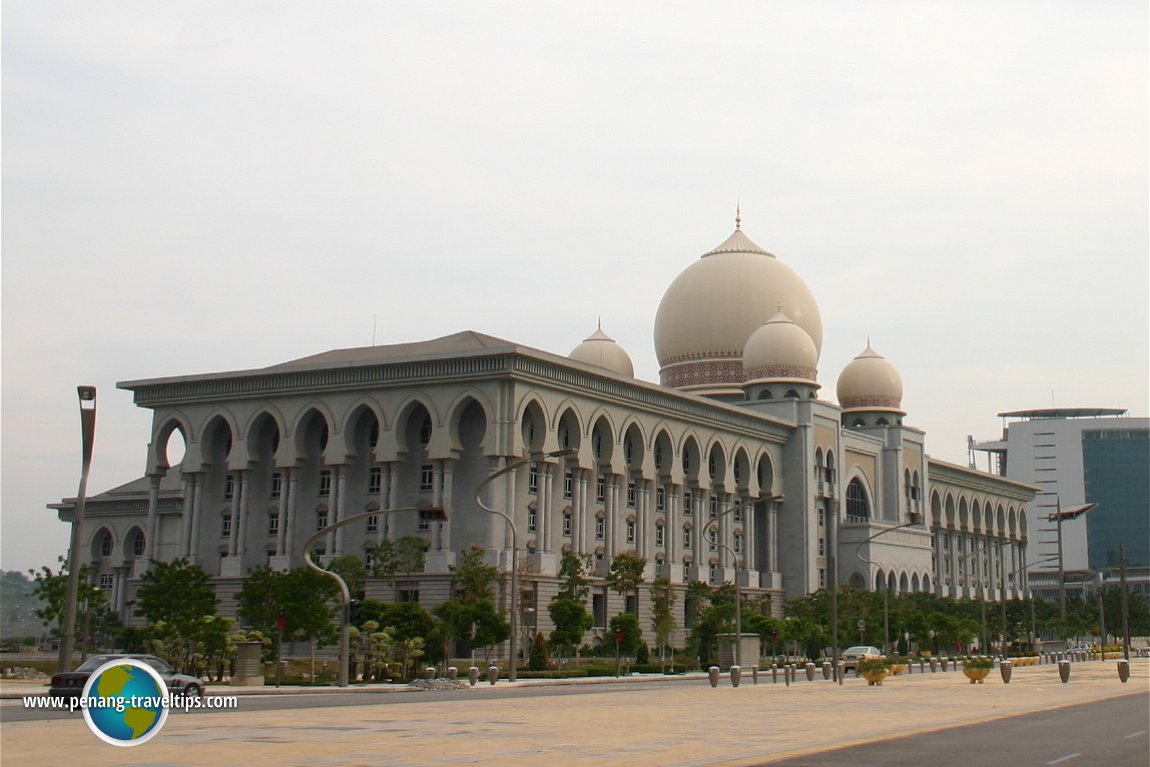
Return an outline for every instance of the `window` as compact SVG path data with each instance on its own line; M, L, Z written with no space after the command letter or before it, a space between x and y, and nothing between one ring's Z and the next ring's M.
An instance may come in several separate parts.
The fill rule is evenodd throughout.
M322 428L320 435L319 444L319 450L326 450L328 444L329 436L327 425L326 427L326 423Z
M382 489L382 467L372 467L369 469L368 482L368 494L379 494Z
M420 483L419 488L420 492L432 492L434 485L434 468L433 464L422 464L420 470Z
M373 448L377 447L380 431L378 422L374 422L370 428L368 441L369 443L369 447Z
M111 556L113 549L113 541L111 535L105 532L101 539L100 548L101 557L107 557Z
M402 583L397 586L397 602L404 602L419 603L419 592L418 583Z
M538 483L539 477L537 465L531 465L528 474L528 492L533 495L538 493Z
M329 515L328 510L326 508L316 511L316 530L318 531L323 529L328 526Z
M826 570L823 568L819 568L818 573L818 585L821 589L826 586Z
M564 499L571 499L573 496L573 472L569 470L564 472L563 489L563 495Z
M627 486L627 506L630 508L636 508L636 502L637 490L635 482L629 482Z
M717 566L714 564L709 564L709 581L714 584L717 580Z
M869 519L869 506L864 489L860 481L856 478L851 480L847 487L847 516L849 521L865 521Z
M711 479L714 479L716 472L716 463L715 458L713 452L708 461L708 474Z
M734 517L736 522L742 523L744 520L744 508L741 503L736 509L734 513Z
M235 484L235 479L234 475L229 473L225 476L224 487L223 500L231 500L234 498Z
M689 550L691 548L692 544L691 528L684 528L683 533L683 546L685 550Z
M592 595L592 611L595 627L604 627L607 625L606 612L606 595L602 593L596 593Z
M379 532L379 515L371 515L366 520L366 532L371 533Z
M718 514L718 497L713 495L709 497L709 519L715 519Z
M133 556L138 557L143 556L145 552L145 539L143 534L138 531L133 540L132 549Z
M98 586L100 590L108 591L112 589L114 585L114 574L108 573L100 573L98 581Z
M817 511L817 515L818 525L821 528L825 526L825 509L820 507Z
M562 525L563 537L571 537L572 533L572 513L568 511L563 513Z
M322 497L331 496L332 481L331 470L320 470L318 491L318 495Z
M602 476L598 476L596 483L596 501L600 503L604 502L605 496L605 480Z
M533 533L537 531L537 512L536 507L532 506L528 508L528 532Z
M430 521L422 516L421 516L418 522L417 529L421 532L426 532L430 530Z
M655 527L655 543L656 547L663 548L665 545L665 529L664 525L660 524Z
M220 533L221 537L229 537L231 532L231 513L226 513L221 516L221 522Z
M743 550L743 535L735 535L733 539L733 549L736 554L742 554Z
M718 535L716 530L710 529L707 534L709 550L713 552L718 550L718 543L717 539Z
M684 499L683 512L684 516L689 517L693 516L693 494L689 491L684 491Z
M690 466L691 466L689 453L684 453L682 459L682 469L685 475L690 473Z
M276 498L280 498L282 493L282 472L271 472L269 497L274 499Z
M279 530L279 516L278 511L273 510L268 512L267 519L267 535L272 536L277 535Z
M656 489L656 510L660 512L665 511L665 489L661 487Z
M825 539L822 537L818 537L818 556L825 556Z
M636 540L636 522L628 519L626 527L626 542L629 544L634 544Z
M605 538L605 519L602 517L596 517L595 534L596 540L603 541Z
M425 446L429 444L432 432L432 424L430 418L425 418L421 424L420 429L419 438L420 444Z

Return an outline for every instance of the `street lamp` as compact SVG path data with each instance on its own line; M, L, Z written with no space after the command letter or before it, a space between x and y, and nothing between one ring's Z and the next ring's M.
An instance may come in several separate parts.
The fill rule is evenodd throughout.
M735 650L735 665L742 667L741 656L741 636L742 632L741 609L741 587L739 573L741 558L729 545L716 539L715 544L730 552L735 565L735 592L736 598L735 607L736 627ZM745 506L744 502L740 502L720 512L703 527L702 534L704 539L708 539L707 532L725 516ZM782 494L759 499L766 502L779 502L783 500Z
M493 472L478 485L475 492L475 501L480 508L489 513L503 517L510 528L512 536L511 590L512 598L510 609L511 624L510 629L510 656L509 681L513 682L517 681L517 658L518 644L517 639L519 603L518 578L518 531L512 516L505 512L487 506L482 499L482 492L497 478L528 464L548 458L567 456L577 452L573 447L537 454L513 462Z
M352 515L322 528L314 533L304 544L304 562L309 568L335 579L340 589L341 601L341 627L339 651L339 677L338 686L347 688L349 681L350 639L350 592L344 579L336 572L322 568L311 559L313 545L319 540L335 530L351 523L384 514L417 511L422 519L437 521L446 521L451 517L448 508L424 506L384 509Z
M1064 620L1066 616L1066 600L1062 524L1064 520L1072 520L1093 509L1099 504L1089 503L1063 510L1060 503L1060 496L1056 496L1056 512L1047 516L1047 521L1057 523L1057 550L1059 581L1060 617Z
M77 387L81 420L82 444L82 469L75 510L75 518L72 525L63 618L58 659L58 672L63 673L70 671L74 643L75 619L80 570L80 552L86 500L86 492L92 455L96 409L96 390L94 386L83 385Z
M859 560L868 565L874 564L874 562L863 557L861 553L862 547L866 544L882 535L901 529L919 525L920 521L916 518L912 521L882 530L868 537L857 545L855 553ZM889 579L884 575L883 592L884 632L883 655L888 654L889 636Z

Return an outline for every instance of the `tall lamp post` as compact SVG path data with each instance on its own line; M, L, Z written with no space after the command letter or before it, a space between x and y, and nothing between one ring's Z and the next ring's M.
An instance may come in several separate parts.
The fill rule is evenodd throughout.
M742 633L741 608L741 585L739 576L741 559L734 549L723 542L716 539L716 545L729 552L735 564L735 594L736 598L735 607L736 628L735 649L735 665L742 667L741 656L741 637ZM704 538L708 538L707 532L727 515L745 506L740 502L720 512L704 526L702 533ZM759 500L769 502L778 502L783 500L783 495L773 495Z
M81 420L82 444L82 468L71 534L63 619L58 660L58 671L62 673L70 671L74 644L75 620L80 570L80 554L86 499L86 492L92 455L96 409L96 390L94 386L83 385L77 387Z
M340 588L341 606L339 657L339 675L338 686L347 688L349 681L350 649L350 592L344 579L337 573L319 566L312 558L312 547L319 540L335 530L349 524L383 514L417 511L422 519L437 521L448 521L451 513L447 508L425 506L384 509L352 515L324 527L313 534L304 544L304 562L309 568L334 579Z
M1066 616L1066 600L1062 524L1066 520L1072 520L1095 508L1098 503L1090 503L1065 509L1061 508L1060 497L1056 495L1056 512L1047 516L1047 521L1057 523L1057 551L1059 582L1060 618L1064 620Z
M863 546L882 535L901 529L919 525L920 523L917 518L912 521L881 530L865 539L857 545L855 553L859 560L868 565L875 564L871 560L864 558L861 552ZM883 591L884 631L883 655L888 654L889 638L889 581L884 575Z
M517 681L518 623L519 602L518 559L518 531L512 516L506 512L487 506L482 499L482 493L494 480L523 466L547 458L567 456L577 452L573 447L560 450L537 454L513 462L493 472L478 485L475 492L475 500L477 505L486 512L500 516L505 520L511 531L512 541L511 585L512 597L510 607L510 664L508 677L511 682Z

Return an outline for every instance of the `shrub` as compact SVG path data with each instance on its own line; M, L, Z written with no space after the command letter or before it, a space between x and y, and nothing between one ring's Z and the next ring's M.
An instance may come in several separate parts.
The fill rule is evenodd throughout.
M963 669L993 669L994 665L993 658L982 656L969 656L963 660Z
M889 671L892 665L891 661L884 656L878 657L869 657L858 661L856 673L860 675L866 672L871 671L885 670Z

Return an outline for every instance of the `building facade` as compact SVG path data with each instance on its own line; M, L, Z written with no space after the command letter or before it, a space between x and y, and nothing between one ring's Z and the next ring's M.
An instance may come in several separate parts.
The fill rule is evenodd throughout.
M530 460L487 486L483 501L513 517L521 566L523 626L549 633L547 604L559 589L557 571L564 550L591 555L596 579L589 605L600 633L614 613L633 609L650 635L650 600L643 588L636 603L608 590L602 580L614 556L626 552L646 559L646 581L664 577L681 590L692 581L740 583L748 595L769 595L772 612L781 616L784 602L829 586L831 554L838 556L838 582L862 588L968 597L1024 594L1030 485L929 458L924 432L904 423L900 374L869 345L838 377L835 403L820 397L817 366L822 334L817 304L799 276L747 237L737 222L735 233L680 274L665 294L656 318L655 345L661 367L660 384L637 380L628 354L599 328L565 357L471 331L423 342L330 351L262 369L122 382L153 415L143 478L88 500L83 555L123 616L150 559L188 558L212 572L224 611L234 610L234 595L251 567L302 567L305 541L320 529L355 514L369 515L320 539L319 557L366 556L382 541L417 535L427 544L425 568L393 588L372 580L367 596L387 599L400 592L430 608L450 597L451 567L468 548L479 545L504 574L510 572L513 534L502 518L480 509L475 493L481 482L515 461ZM421 505L450 508L450 521L428 520L410 510ZM167 447L177 431L186 445L181 461L169 461ZM53 506L65 522L74 516L73 499ZM513 601L505 580L498 596L504 608Z

